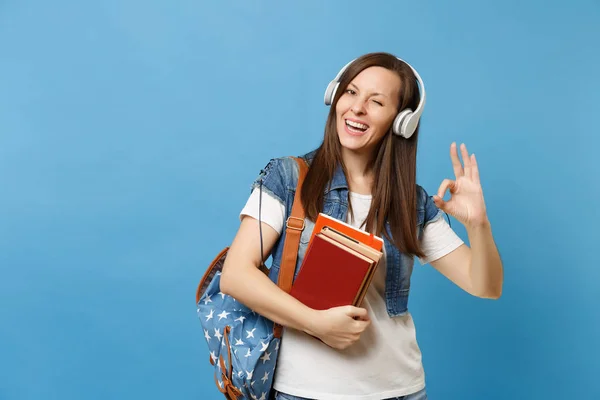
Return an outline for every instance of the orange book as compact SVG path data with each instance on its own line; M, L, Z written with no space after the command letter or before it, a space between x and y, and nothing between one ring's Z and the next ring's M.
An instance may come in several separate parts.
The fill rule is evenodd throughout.
M376 264L373 260L323 234L316 234L311 241L300 269L289 294L313 309L323 310L338 306L355 305L358 300L362 298L361 294L365 285L371 276L370 273Z
M379 237L354 227L344 222L329 216L321 212L317 217L310 241L312 241L317 234L320 233L323 227L328 226L339 232L359 241L369 246L378 251L382 251L383 245L383 239Z

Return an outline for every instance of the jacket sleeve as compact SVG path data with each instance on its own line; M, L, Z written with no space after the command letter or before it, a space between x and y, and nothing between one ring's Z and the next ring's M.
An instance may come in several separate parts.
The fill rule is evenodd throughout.
M251 190L259 188L274 197L282 204L286 205L286 194L287 190L286 175L284 163L284 160L280 158L276 158L270 160L266 166L262 169L257 177L251 185Z
M435 204L432 197L420 186L418 186L418 190L419 194L418 194L421 198L424 209L424 214L423 227L429 223L434 221L441 217L443 213Z

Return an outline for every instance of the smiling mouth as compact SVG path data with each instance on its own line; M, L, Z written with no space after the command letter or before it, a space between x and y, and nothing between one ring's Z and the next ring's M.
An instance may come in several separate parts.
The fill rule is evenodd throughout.
M364 124L348 120L345 120L345 123L349 131L356 133L364 133L369 127L370 126Z

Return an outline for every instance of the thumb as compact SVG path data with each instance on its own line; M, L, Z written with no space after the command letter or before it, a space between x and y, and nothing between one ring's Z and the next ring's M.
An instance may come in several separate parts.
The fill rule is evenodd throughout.
M443 211L447 211L447 202L437 195L433 195L432 197L435 205L440 209Z
M361 320L368 321L369 319L367 310L363 308L354 307L349 305L346 309L346 314L350 317Z
M455 209L456 209L454 204L450 204L444 200L434 195L433 198L435 205L442 211L451 216L456 217Z

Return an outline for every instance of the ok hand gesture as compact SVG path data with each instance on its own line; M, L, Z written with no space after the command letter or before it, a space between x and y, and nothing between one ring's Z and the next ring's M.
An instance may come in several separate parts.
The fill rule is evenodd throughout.
M434 203L439 208L455 218L466 226L479 224L487 222L487 214L479 174L477 162L474 154L469 155L466 147L463 143L460 148L463 164L459 159L456 143L452 143L450 147L450 155L456 180L445 179L441 184L436 195L433 196ZM449 200L443 200L443 197L448 189L451 195Z

